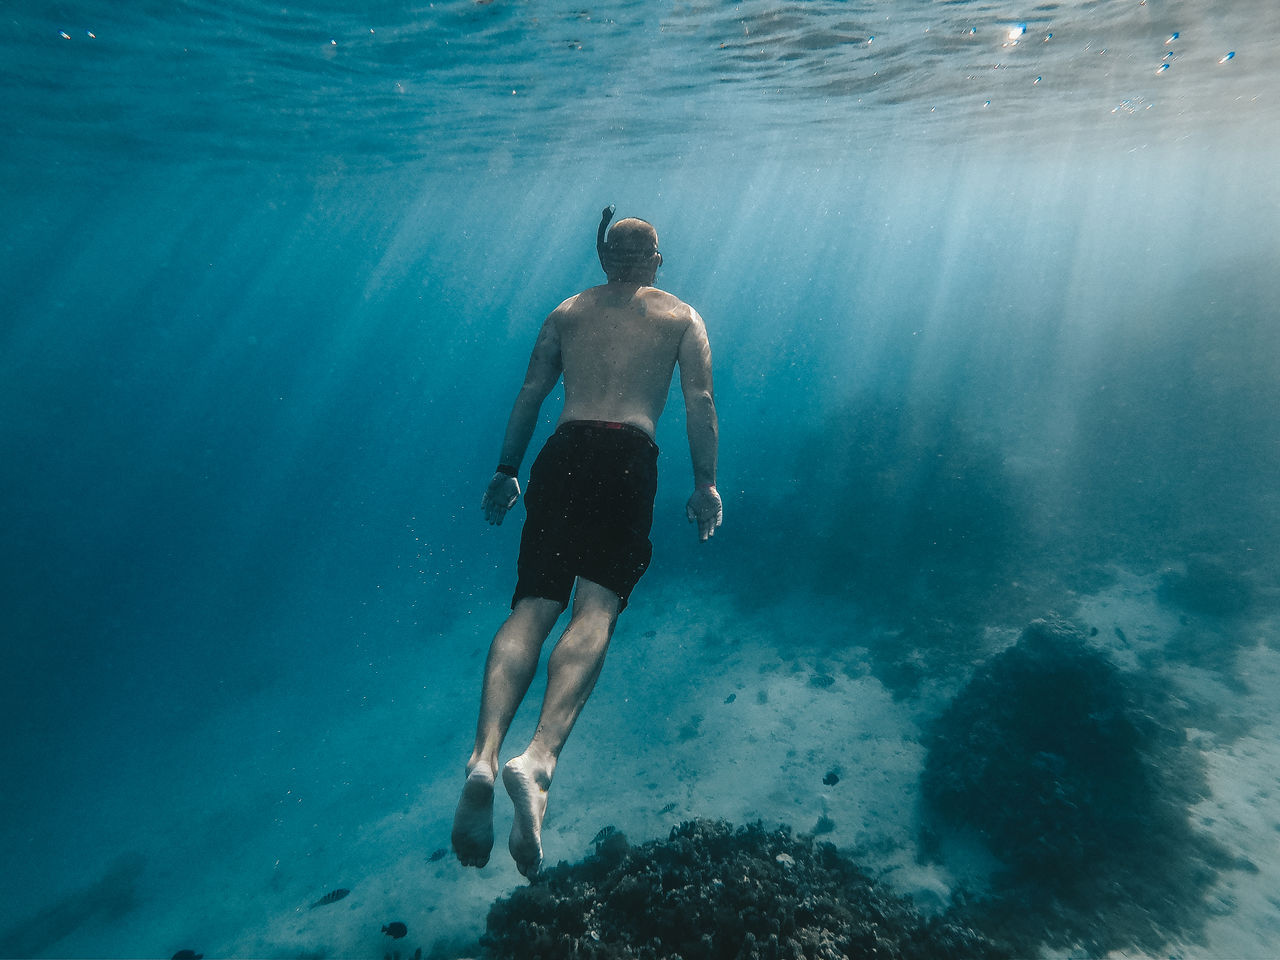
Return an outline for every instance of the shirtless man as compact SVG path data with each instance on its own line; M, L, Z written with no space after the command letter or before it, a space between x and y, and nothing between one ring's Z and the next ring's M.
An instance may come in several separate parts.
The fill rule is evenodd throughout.
M563 374L565 399L558 425L531 468L512 611L493 639L486 664L476 740L452 828L452 846L461 864L485 866L493 844L492 808L499 750L518 707L531 684L545 640L573 596L571 619L549 657L546 691L535 735L525 751L502 767L502 780L515 808L508 848L521 874L534 878L542 863L541 829L557 758L600 673L616 620L649 562L658 450L653 439L678 364L695 482L686 513L705 542L722 522L722 503L715 486L718 427L712 388L710 348L703 320L691 306L652 285L661 261L655 228L640 219L623 219L605 235L614 208L603 210L596 247L609 282L565 300L544 321L507 425L499 463L481 504L490 524L500 524L521 493L516 477L545 399Z

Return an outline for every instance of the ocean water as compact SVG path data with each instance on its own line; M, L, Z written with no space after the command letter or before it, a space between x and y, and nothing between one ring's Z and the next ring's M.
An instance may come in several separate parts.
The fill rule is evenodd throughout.
M0 953L6 956L384 955L379 923L402 917L424 950L458 957L483 930L486 905L521 881L505 866L468 872L439 857L469 746L484 650L510 599L519 523L488 529L478 507L539 322L559 301L600 279L593 243L602 206L655 223L665 259L657 282L700 309L714 352L725 526L701 546L682 517L690 479L678 390L663 421L654 559L565 761L640 763L654 801L625 826L659 837L681 816L787 819L796 788L767 789L670 761L716 725L694 701L728 702L713 678L740 677L743 703L767 668L870 684L865 716L800 703L794 744L774 730L777 750L894 763L885 781L911 827L919 755L861 753L859 722L918 733L976 667L1033 619L1055 613L1091 625L1133 671L1169 678L1218 799L1246 797L1230 816L1197 810L1255 841L1255 876L1275 877L1280 763L1266 750L1280 580L1280 232L1280 10L1267 0L1214 4L1153 0L1008 2L542 3L274 4L179 2L12 4L0 20L3 223L0 233L0 650ZM1202 935L1187 955L1265 955L1275 936L1275 903L1242 887L1168 938ZM551 813L588 839L637 788L607 777L567 787ZM305 909L335 887L352 889L347 904ZM727 760L753 765L752 741L738 739ZM547 435L558 408L553 394L533 444ZM847 848L867 837L837 817Z

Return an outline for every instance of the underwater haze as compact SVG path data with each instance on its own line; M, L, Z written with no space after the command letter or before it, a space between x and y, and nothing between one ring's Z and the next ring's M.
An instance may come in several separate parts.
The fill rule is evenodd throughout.
M502 527L486 526L480 504L540 322L563 298L602 280L593 238L602 206L656 225L664 259L657 281L705 317L714 359L725 526L701 545L683 515L692 480L678 388L661 423L654 562L620 622L603 678L564 755L548 815L547 862L581 859L599 829L615 825L639 843L701 816L816 831L903 892L942 911L976 895L1030 896L1033 931L993 931L1056 950L1264 958L1280 936L1280 729L1280 270L1280 10L1271 1L853 2L384 3L19 3L0 17L3 225L0 229L0 637L0 957L255 956L469 956L478 951L489 905L523 883L504 855L479 872L442 855L473 732L485 651L511 600L522 508ZM1137 826L1175 822L1215 845L1159 869L1195 873L1173 911L1135 889L1135 913L1064 918L1032 894L1043 877L1006 876L1020 855L921 799L932 725L975 677L1040 618L1060 618L1150 702L1202 786ZM560 410L557 392L546 402L522 478ZM533 728L538 682L508 746ZM410 932L394 944L379 928L394 920Z

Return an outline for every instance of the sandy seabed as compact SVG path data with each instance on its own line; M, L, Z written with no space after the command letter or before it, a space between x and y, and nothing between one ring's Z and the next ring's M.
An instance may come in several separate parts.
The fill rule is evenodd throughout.
M17 866L41 878L10 898L0 935L4 956L165 957L187 948L211 957L307 957L462 956L482 935L489 904L524 883L505 851L511 806L498 790L493 859L483 870L461 868L447 851L452 814L472 734L484 651L506 608L499 604L475 610L448 634L398 651L356 649L346 671L305 674L261 688L164 749L122 754L98 793L52 798L40 830L64 837L59 859ZM696 817L790 825L797 832L817 832L927 911L944 909L956 888L980 889L993 864L979 849L950 851L946 867L918 863L923 729L967 678L923 683L915 695L897 698L873 676L869 653L836 606L817 599L744 613L715 595L656 581L645 584L621 619L601 681L560 761L542 839L547 863L583 858L601 829L613 826L635 842L666 836L674 825ZM1237 655L1242 688L1209 671L1173 662L1166 668L1176 690L1238 721L1238 736L1190 728L1187 736L1207 756L1212 794L1192 811L1198 826L1258 870L1224 872L1210 892L1205 944L1171 945L1166 956L1272 958L1280 935L1280 817L1280 652L1261 634ZM1178 615L1156 602L1156 578L1121 573L1106 591L1081 600L1073 618L1092 628L1120 666L1131 670L1177 631ZM540 675L511 732L503 757L516 754L532 732L543 679ZM71 846L95 837L95 853L76 863ZM393 920L406 924L409 936L394 942L381 932ZM1015 642L1018 630L993 631L992 646ZM350 892L332 904L310 906L335 888Z

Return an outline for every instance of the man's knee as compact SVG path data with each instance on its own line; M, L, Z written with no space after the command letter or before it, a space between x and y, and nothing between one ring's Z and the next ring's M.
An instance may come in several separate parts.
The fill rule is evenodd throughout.
M503 656L512 651L526 652L536 655L548 637L563 609L559 602L540 598L525 598L518 602L496 633L491 646L492 655Z
M565 605L556 600L540 597L522 597L512 608L508 621L514 624L526 625L537 630L544 630L548 632L565 609Z
M595 582L580 577L577 582L572 608L571 621L584 625L589 622L596 625L603 624L611 634L621 608L621 599L617 593Z

